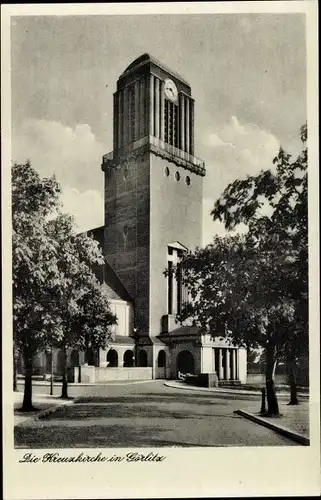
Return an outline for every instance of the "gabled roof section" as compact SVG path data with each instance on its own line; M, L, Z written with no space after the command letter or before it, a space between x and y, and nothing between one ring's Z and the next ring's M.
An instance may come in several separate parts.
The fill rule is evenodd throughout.
M87 235L93 237L99 244L101 248L102 249L103 249L104 237L104 226L99 226L101 227L94 228L87 231Z
M109 289L111 295L110 298L118 299L123 300L127 302L133 302L133 299L115 272L105 259L104 283Z
M115 272L109 264L105 258L105 264L97 267L99 268L95 270L100 281L107 294L108 298L112 299L121 300L128 302L133 302L133 299ZM98 242L102 252L104 252L104 226L101 226L87 231L87 235L92 237Z
M176 250L188 251L188 248L180 243L179 241L175 241L175 242L170 243L169 242L167 246L173 248L178 249Z

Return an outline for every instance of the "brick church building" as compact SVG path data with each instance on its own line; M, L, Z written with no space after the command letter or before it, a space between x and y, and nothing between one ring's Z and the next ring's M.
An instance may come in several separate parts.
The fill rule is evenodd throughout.
M177 378L178 372L198 374L216 372L220 380L246 381L246 350L233 347L222 338L201 334L196 327L176 323L175 318L185 298L184 288L170 275L165 277L164 270L173 267L187 249L193 250L202 244L202 201L203 183L206 173L204 162L194 155L194 102L189 84L180 76L149 55L144 54L131 63L119 77L114 95L113 140L113 151L103 156L101 168L104 174L104 200L105 206L104 225L89 232L98 240L105 256L105 267L99 270L99 276L109 298L113 312L117 315L118 322L113 331L113 337L107 349L81 356L77 353L70 353L69 362L74 368L76 382L101 382L118 379ZM55 372L59 372L59 353L54 353Z

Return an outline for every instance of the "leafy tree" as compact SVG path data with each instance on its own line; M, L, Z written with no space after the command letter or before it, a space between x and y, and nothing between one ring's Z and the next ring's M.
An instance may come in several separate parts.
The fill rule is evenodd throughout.
M110 334L109 327L115 320L109 309L108 302L91 270L91 265L103 263L103 258L96 242L84 235L76 235L71 217L61 214L59 201L60 187L55 179L41 178L28 162L23 165L13 165L12 170L12 215L13 237L12 242L13 298L13 330L15 351L23 355L25 370L25 387L22 410L32 410L32 383L33 361L36 354L52 346L62 346L65 350L72 345L82 347L89 344L100 345L107 341ZM84 306L84 296L89 302ZM67 395L65 387L62 395Z
M32 409L32 381L33 359L36 353L45 348L48 342L47 333L45 326L50 314L47 309L46 303L52 289L59 285L58 270L56 264L56 252L54 243L46 237L45 229L46 221L50 213L59 207L59 186L55 179L41 179L37 172L33 170L29 162L22 165L14 165L12 169L12 261L13 283L13 330L15 351L23 355L25 370L25 388L23 404L23 410Z
M189 292L191 299L190 303L185 304L179 317L181 321L192 319L195 324L216 336L225 336L237 345L252 348L263 347L265 351L268 413L277 416L279 412L274 385L274 375L277 359L285 355L294 375L296 358L307 349L308 337L308 288L307 205L307 130L305 125L301 129L302 151L295 161L281 148L274 161L276 169L275 173L269 170L242 180L236 180L226 188L212 211L213 218L223 221L227 230L232 232L240 223L247 224L248 231L242 235L229 235L223 238L215 237L212 244L193 253L186 254L181 265L183 271L182 280ZM295 379L292 375L290 404L297 403Z
M293 317L290 323L286 322L282 325L287 329L283 347L283 355L287 361L291 391L290 404L298 404L295 375L297 359L308 351L308 210L307 167L308 163L307 140L307 124L301 127L300 133L302 145L302 151L295 160L281 148L274 161L276 172L266 171L254 177L249 176L244 180L237 180L228 186L221 197L216 203L212 214L214 218L223 221L228 230L234 229L240 222L248 225L247 242L250 246L254 246L258 251L270 251L276 249L280 256L284 256L284 266L278 272L274 279L281 280L280 298L287 301L288 306L293 309ZM264 205L269 207L271 215L266 215L262 209Z
M56 309L56 316L59 320L60 336L54 338L54 345L62 350L64 354L64 364L62 390L62 398L68 398L67 385L67 353L68 349L85 350L91 348L104 348L111 333L110 326L116 323L116 318L111 312L108 299L93 272L93 267L104 263L104 259L96 241L84 233L76 235L72 217L62 214L48 223L48 235L56 240L58 246L57 259L57 264L60 271L62 284L57 295L53 299L53 303Z

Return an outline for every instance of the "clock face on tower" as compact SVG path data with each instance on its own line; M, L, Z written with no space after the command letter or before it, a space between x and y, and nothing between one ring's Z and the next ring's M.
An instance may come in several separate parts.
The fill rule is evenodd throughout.
M165 84L164 91L166 96L169 100L173 102L177 102L178 96L178 92L177 88L175 84L172 80L168 79L165 80Z

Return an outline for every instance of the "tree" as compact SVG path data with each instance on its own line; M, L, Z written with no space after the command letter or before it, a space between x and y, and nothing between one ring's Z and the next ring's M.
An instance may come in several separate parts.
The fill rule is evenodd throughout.
M56 318L59 318L59 324L61 331L59 338L54 338L54 345L62 350L64 354L64 365L61 398L68 398L67 383L67 349L85 350L89 348L104 348L111 334L110 326L116 323L117 319L111 312L108 299L93 272L93 266L103 265L104 259L96 241L84 233L76 235L72 217L62 214L48 223L48 232L51 237L56 239L58 246L58 267L61 273L63 286L60 287L59 292L53 299L53 303L56 309Z
M23 356L25 371L25 387L23 403L23 410L32 410L32 381L33 361L35 354L44 348L48 343L46 324L49 315L46 305L52 289L59 284L55 244L46 238L45 229L46 218L59 206L60 188L55 179L41 179L28 161L22 165L14 165L12 169L12 262L13 284L13 331L15 352Z
M23 411L32 410L32 383L33 361L37 353L51 346L62 346L65 350L72 345L82 347L87 343L102 345L110 335L109 326L117 320L110 312L108 301L92 271L91 266L103 263L103 257L98 247L98 243L84 234L77 235L71 217L60 213L59 195L60 187L55 179L42 179L27 161L25 165L14 165L12 169L12 211L13 233L13 325L15 349L23 355L25 370L25 387L23 405ZM63 380L67 377L65 368ZM88 300L84 306L84 296ZM96 315L95 307L100 312ZM63 396L67 390L63 388Z
M290 404L298 404L295 372L298 357L307 353L308 349L308 211L307 168L308 162L307 139L307 124L301 127L300 133L302 145L302 151L295 160L282 147L273 162L276 168L275 174L268 170L254 177L249 176L244 180L237 180L226 188L222 196L216 203L212 212L213 218L224 221L226 229L231 230L241 223L248 224L247 243L261 251L269 251L276 247L279 254L284 256L284 266L278 270L281 274L275 277L282 280L280 297L290 303L293 310L293 321L285 325L287 329L283 347L283 355L287 362L291 391ZM266 214L262 207L269 207L270 215Z
M199 327L215 336L226 336L236 345L255 348L263 347L265 351L268 413L277 416L279 412L274 385L274 374L277 360L282 356L293 362L302 350L306 350L308 335L308 303L307 190L307 130L305 125L301 130L302 151L295 161L281 148L274 162L277 172L265 171L256 176L251 176L228 185L212 211L213 218L223 221L227 230L232 231L241 223L246 224L249 230L243 235L228 235L223 238L215 237L212 244L185 255L181 265L183 272L182 281L189 291L191 301L184 306L178 320L190 319ZM296 384L292 380L291 401L295 403Z

